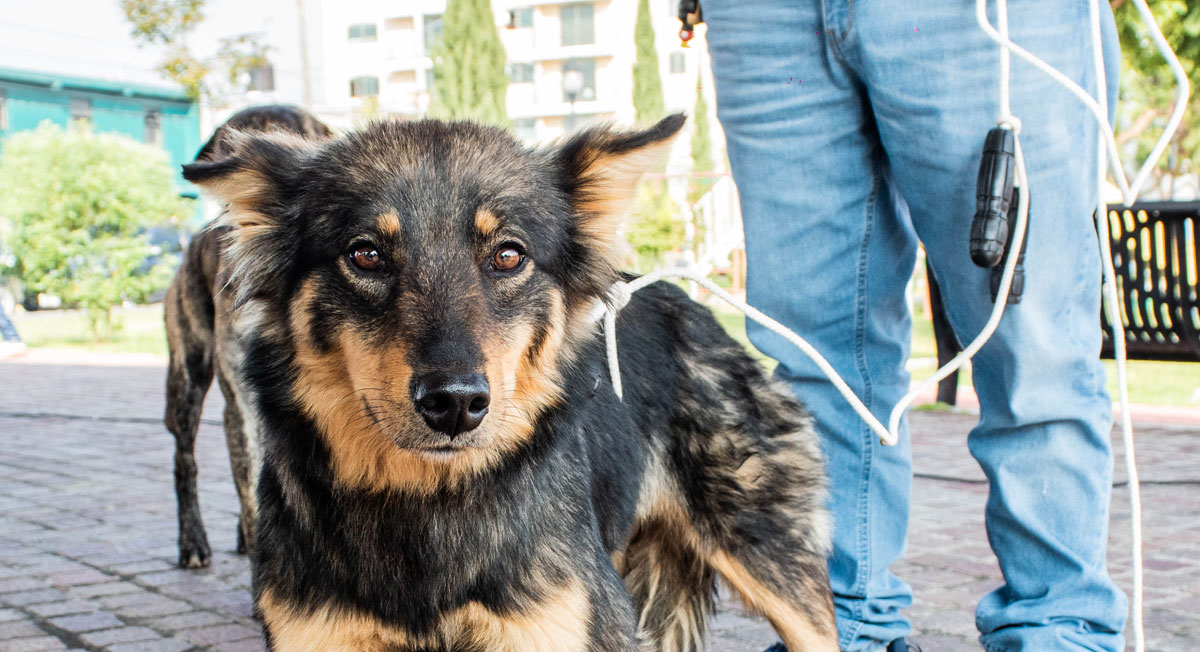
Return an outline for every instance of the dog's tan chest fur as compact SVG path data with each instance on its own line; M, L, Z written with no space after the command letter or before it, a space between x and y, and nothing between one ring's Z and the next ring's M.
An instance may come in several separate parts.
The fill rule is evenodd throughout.
M497 652L584 652L588 645L590 606L583 584L576 579L550 593L540 602L517 612L499 614L474 601L442 616L436 629L428 634L416 635L401 628L388 625L369 615L324 606L313 609L297 609L277 600L270 590L263 591L258 604L273 641L274 649L281 652L389 652L461 644Z

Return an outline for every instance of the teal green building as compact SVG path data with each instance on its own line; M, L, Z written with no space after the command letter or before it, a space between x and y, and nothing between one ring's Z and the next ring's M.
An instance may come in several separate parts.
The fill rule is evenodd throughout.
M156 145L166 152L173 167L181 194L196 196L195 188L183 180L179 172L181 164L190 162L200 147L200 124L198 104L181 91L163 87L0 68L0 149L4 138L13 133L34 129L45 120L64 126L74 120L88 119L96 131L121 133L142 142Z

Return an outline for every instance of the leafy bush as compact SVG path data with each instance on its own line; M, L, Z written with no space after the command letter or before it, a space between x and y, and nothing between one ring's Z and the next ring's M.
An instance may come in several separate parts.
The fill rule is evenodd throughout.
M633 207L628 240L636 253L639 271L645 272L652 270L661 265L663 257L667 252L681 249L685 239L685 227L679 213L679 206L669 195L666 183L661 181L646 181L639 186Z
M145 232L148 226L181 220L192 212L191 201L179 197L164 153L119 134L93 134L86 123L78 123L66 130L47 122L34 131L16 134L6 140L0 162L0 215L11 223L5 271L21 280L29 291L58 295L66 304L85 308L95 341L112 334L111 308L125 301L140 302L169 282L171 266L152 257L158 252L149 244Z

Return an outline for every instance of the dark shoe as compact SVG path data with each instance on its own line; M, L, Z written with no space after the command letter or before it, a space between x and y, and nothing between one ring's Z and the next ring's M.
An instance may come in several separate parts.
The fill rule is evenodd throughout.
M922 652L921 648L914 644L908 643L904 638L893 640L888 646L886 652ZM782 642L778 642L767 649L763 652L788 652L786 647Z

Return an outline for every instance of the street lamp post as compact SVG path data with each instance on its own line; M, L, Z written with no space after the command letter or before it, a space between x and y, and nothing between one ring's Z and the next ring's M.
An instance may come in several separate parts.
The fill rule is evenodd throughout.
M570 104L569 119L564 132L574 130L576 117L575 110L575 102L583 88L585 81L583 72L576 67L573 60L569 60L564 66L564 70L562 83L564 92Z

